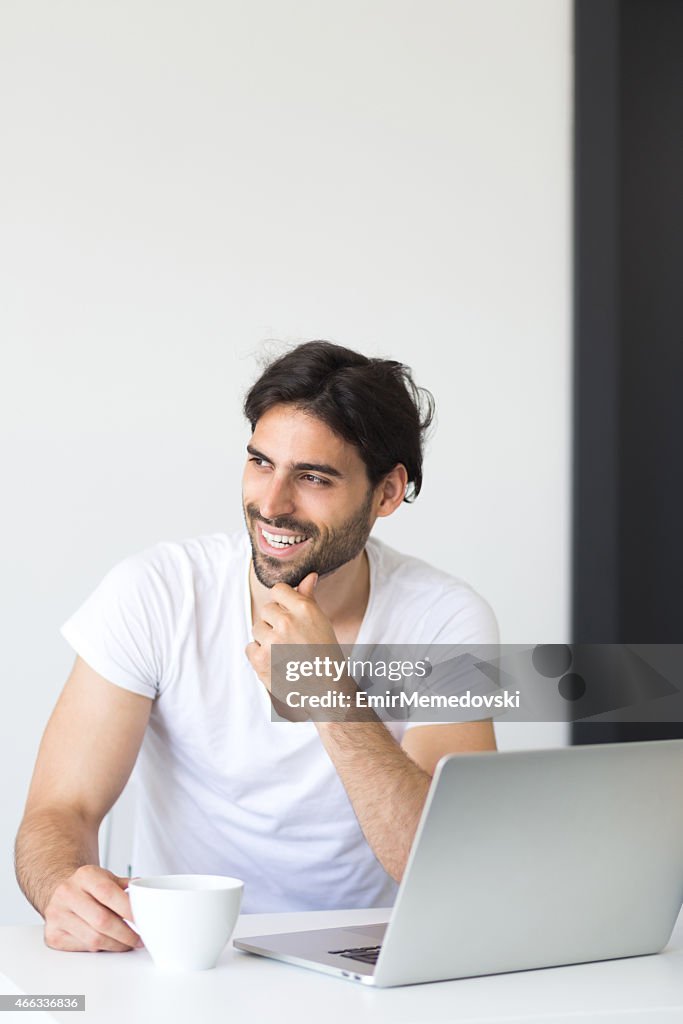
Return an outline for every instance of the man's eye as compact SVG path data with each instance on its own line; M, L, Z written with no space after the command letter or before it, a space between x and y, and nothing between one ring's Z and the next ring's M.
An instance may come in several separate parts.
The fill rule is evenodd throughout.
M329 481L313 474L306 474L302 477L307 481L319 486L324 486L328 485Z
M266 467L270 465L266 460L255 456L251 456L248 461L255 464L258 467Z

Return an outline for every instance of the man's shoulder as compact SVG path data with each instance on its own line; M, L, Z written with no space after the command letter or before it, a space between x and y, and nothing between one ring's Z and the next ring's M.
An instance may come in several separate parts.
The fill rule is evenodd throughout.
M402 608L411 626L410 632L416 635L422 630L431 635L434 642L495 643L498 637L498 626L491 606L468 582L417 557L400 552L372 537L368 543L368 553L373 565L375 582L379 592L376 596L381 605L391 604L394 613Z
M435 589L439 591L467 591L472 589L464 580L417 557L400 552L374 537L369 540L367 545L369 556L374 562L377 580L383 583L399 586L408 586L414 591L423 589L427 592L434 593Z
M130 556L121 563L121 567L130 575L140 580L159 581L171 585L175 583L187 583L191 577L195 584L203 579L210 583L218 579L237 578L239 574L232 575L231 571L243 563L248 551L248 538L243 530L232 533L214 533L173 541L161 541Z

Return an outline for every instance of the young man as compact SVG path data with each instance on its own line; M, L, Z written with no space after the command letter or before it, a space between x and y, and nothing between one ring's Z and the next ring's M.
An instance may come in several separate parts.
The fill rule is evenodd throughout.
M243 505L247 532L159 545L118 565L62 629L77 653L75 666L50 720L42 742L16 846L17 880L44 918L47 944L65 950L126 950L139 941L123 919L131 916L124 880L98 866L97 828L121 792L136 762L139 789L133 869L135 874L199 872L235 875L245 880L245 912L389 905L401 878L434 768L445 753L496 749L491 722L409 726L378 721L274 722L269 692L271 644L494 643L498 636L490 607L462 582L369 538L373 523L419 493L422 480L422 440L432 416L431 396L415 387L408 370L398 362L373 359L326 342L310 342L271 363L247 395L244 409L252 427L243 481Z

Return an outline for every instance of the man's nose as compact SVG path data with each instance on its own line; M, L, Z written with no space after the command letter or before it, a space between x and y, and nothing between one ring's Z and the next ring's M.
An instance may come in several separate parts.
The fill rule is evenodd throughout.
M271 520L283 515L291 515L294 510L294 499L291 482L286 476L279 476L275 471L270 478L267 489L262 497L260 504L260 512L262 517Z

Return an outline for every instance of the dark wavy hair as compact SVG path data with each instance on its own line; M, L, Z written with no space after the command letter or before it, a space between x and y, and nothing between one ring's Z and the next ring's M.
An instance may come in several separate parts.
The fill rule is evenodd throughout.
M426 433L434 418L434 399L430 392L414 384L410 368L397 361L369 357L327 341L318 340L302 344L271 362L246 394L244 412L253 430L260 417L277 404L291 404L318 418L340 437L356 447L366 467L370 482L373 487L400 462L405 466L409 481L404 500L410 502L416 498L422 487L423 446Z

